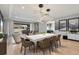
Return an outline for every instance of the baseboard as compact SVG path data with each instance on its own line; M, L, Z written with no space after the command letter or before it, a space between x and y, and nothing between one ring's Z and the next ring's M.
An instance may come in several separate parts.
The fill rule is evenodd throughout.
M79 40L69 39L64 39L67 40L75 41L79 42Z

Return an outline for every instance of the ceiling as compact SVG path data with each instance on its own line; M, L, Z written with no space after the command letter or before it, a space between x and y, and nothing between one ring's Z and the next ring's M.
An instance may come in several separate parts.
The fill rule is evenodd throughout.
M8 5L3 5L6 7L2 9L8 8L10 8L6 10L10 10L7 12L9 13L9 17L13 19L14 20L19 20L17 21L21 20L24 21L22 20L30 22L31 21L38 21L39 20L41 16L40 15L40 10L38 6L38 4L18 4L12 5L13 4L10 5L6 6ZM49 15L50 15L52 20L56 19L54 18L59 18L64 17L69 15L78 14L79 14L79 4L44 4L44 8L42 10L44 13L46 9L49 8L51 9ZM4 9L4 11L5 11L5 10ZM7 14L6 13L6 15L7 15Z

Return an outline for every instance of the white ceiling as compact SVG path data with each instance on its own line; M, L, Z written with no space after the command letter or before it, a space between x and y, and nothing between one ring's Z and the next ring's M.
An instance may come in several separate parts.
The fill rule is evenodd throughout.
M19 19L17 20L22 20L27 21L25 20L30 21L35 21L40 19L40 10L38 6L38 4L24 4L26 5L22 4L17 4L8 6L9 8L9 17L15 19L15 20ZM66 16L75 14L79 14L79 4L44 4L43 12L48 8L52 9L51 10L49 14L50 14L52 20L55 18L65 17ZM7 6L6 4L5 6ZM4 7L4 9L5 9L5 8Z

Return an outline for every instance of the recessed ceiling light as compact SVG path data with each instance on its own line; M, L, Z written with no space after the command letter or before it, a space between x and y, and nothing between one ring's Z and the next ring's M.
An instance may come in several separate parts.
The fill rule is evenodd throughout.
M22 10L23 9L26 7L22 6Z

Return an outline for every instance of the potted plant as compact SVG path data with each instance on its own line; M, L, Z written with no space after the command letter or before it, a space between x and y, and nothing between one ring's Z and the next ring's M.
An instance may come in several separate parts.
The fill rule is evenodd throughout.
M3 33L0 33L0 41L3 41L3 37L4 37Z
M70 30L71 33L77 33L77 30Z

